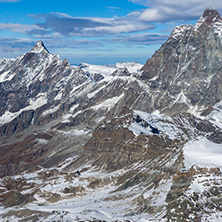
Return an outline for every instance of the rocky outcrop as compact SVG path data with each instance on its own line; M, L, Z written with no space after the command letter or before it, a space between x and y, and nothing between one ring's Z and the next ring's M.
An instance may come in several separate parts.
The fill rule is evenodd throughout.
M1 169L0 172L0 177L11 175L24 171L24 170L33 168L34 170L37 166L37 165L44 161L48 154L46 153L49 151L47 145L47 141L51 139L52 137L53 136L47 133L42 133L40 134L34 134L25 138L23 138L23 140L19 142L15 142L11 144L7 144L7 141L5 141L5 144L1 144L0 147L0 157L1 155L0 162Z
M139 161L144 161L150 159L154 159L170 152L174 149L179 147L180 142L176 140L169 139L166 135L161 135L155 131L152 135L142 135L136 136L129 128L132 121L134 121L133 112L128 109L124 107L120 115L114 119L108 120L101 125L98 126L94 132L91 139L86 143L83 149L84 154L88 156L93 159L96 159L95 165L99 166L103 166L106 170L114 170L123 168L123 167Z
M178 172L176 176L173 177L173 184L170 191L167 196L166 200L168 204L166 218L173 221L197 221L208 220L210 214L215 210L218 212L221 212L221 201L222 201L220 196L221 192L221 187L218 183L214 184L214 177L220 180L220 170L217 168L213 168L211 169L194 167L190 171L186 172ZM198 180L202 181L201 186L205 187L203 191L198 190L192 190L193 183L194 185ZM204 176L206 178L205 180L199 179Z
M33 118L34 112L34 110L30 110L28 111L23 111L18 117L14 119L10 122L0 127L0 135L3 136L9 136L14 134L17 133L21 132L28 128L31 124Z
M179 113L188 111L192 107L196 106L203 110L215 104L222 99L221 95L222 75L222 68L221 64L222 60L222 40L220 36L222 24L222 20L219 14L216 10L206 10L201 18L200 18L195 25L184 25L175 28L168 40L146 63L143 67L141 79L149 83L153 94L154 103L153 110L157 109L170 115L174 115Z

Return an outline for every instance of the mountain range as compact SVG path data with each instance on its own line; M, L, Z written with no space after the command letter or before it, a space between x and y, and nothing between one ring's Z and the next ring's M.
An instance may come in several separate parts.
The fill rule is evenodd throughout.
M81 63L78 67L71 65L67 60L63 60L57 55L52 55L40 40L30 51L14 59L0 59L0 218L4 221L128 221L222 221L222 215L222 51L222 19L216 10L206 9L200 19L193 25L183 25L175 28L168 39L143 66L137 63L118 63L112 66L98 66Z

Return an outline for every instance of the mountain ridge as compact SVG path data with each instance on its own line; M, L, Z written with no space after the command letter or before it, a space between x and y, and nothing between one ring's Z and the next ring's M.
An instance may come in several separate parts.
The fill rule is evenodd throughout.
M146 63L140 71L136 63L127 69L128 64L116 65L117 68L92 66L85 64L78 66L71 66L67 60L63 60L57 55L51 55L42 42L38 41L31 51L15 59L0 60L0 209L0 218L4 220L45 221L55 220L78 221L164 221L222 221L221 207L222 136L222 96L222 50L220 32L221 19L217 11L207 9L194 26L177 26L166 42Z
M178 98L174 96L182 93L194 108L196 106L201 110L207 109L215 104L222 99L220 95L221 87L217 85L221 80L221 48L221 33L215 32L214 27L221 19L216 12L216 20L210 19L212 26L207 26L208 22L202 16L194 26L180 26L175 29L167 41L147 62L142 69L143 73L141 77L144 80L148 80L152 89L154 90L160 90L161 93L156 93L155 103L157 104L154 110L157 109L163 110L165 113L170 114L172 110L173 104ZM178 107L178 112L186 112L190 108L185 103L185 107ZM203 13L207 16L208 9ZM171 69L172 74L167 71ZM174 106L174 112L177 110ZM164 62L160 61L160 57ZM163 95L167 93L167 97ZM212 13L214 16L214 9Z

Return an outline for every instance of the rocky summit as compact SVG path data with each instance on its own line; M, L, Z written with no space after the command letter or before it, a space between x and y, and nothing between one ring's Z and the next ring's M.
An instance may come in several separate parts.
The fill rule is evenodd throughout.
M87 64L72 67L67 60L63 60L57 55L52 55L40 40L30 51L16 58L0 60L0 221L101 221L107 222L134 221L138 222L151 221L222 221L222 64L222 19L216 10L207 9L194 25L183 25L175 28L168 39L143 66L137 63L121 63L111 66L95 66Z
M152 111L157 109L170 115L188 111L192 107L196 107L196 111L200 113L203 112L221 100L221 80L221 64L222 58L221 35L222 21L219 13L215 10L206 10L201 18L197 22L195 25L183 25L175 28L171 34L167 42L154 54L152 58L148 60L142 69L143 73L141 77L144 81L149 81L153 96L154 104Z

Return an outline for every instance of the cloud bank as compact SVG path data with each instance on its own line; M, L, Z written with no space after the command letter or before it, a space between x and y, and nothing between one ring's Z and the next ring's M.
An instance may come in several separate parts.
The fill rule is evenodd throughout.
M32 15L32 17L40 19L44 21L43 23L39 23L35 24L40 28L31 30L26 34L32 35L37 34L41 34L43 28L46 32L53 32L58 33L65 36L80 36L87 37L98 36L113 35L124 33L130 33L147 30L151 29L155 27L154 25L149 23L150 22L139 21L135 16L131 15L124 17L103 18L97 17L72 17L66 14L62 13L52 13L45 15Z
M153 22L165 22L172 21L185 20L189 20L196 19L202 15L203 11L207 8L214 8L218 10L222 10L222 1L214 0L188 0L184 1L172 0L128 0L134 3L143 5L149 8L136 13L138 13L138 18L140 21Z

